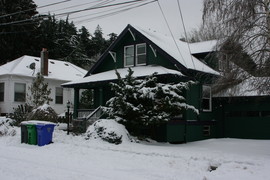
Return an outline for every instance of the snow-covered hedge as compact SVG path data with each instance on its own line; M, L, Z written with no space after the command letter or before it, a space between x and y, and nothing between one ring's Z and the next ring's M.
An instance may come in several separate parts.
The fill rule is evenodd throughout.
M29 112L28 119L30 120L34 120L36 119L46 121L57 122L58 117L56 112L55 111L50 105L46 104L45 104L41 106L40 106L35 109L30 113Z
M16 131L13 126L14 122L15 121L9 118L1 117L0 118L0 136L12 136L16 135Z
M101 139L110 143L119 144L120 144L123 142L128 142L132 141L130 137L128 132L124 126L118 123L114 120L110 119L101 119L97 121L87 129L86 136L86 138L87 140L92 139Z

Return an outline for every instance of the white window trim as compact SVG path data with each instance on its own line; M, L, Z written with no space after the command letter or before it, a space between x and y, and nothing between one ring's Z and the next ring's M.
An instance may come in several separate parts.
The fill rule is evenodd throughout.
M206 109L202 108L203 112L212 112L212 96L211 87L206 85L203 85L202 89L203 87L202 91L204 88L209 88L210 89L209 93L210 91L210 98L204 98L202 93L202 100L205 99L209 99L209 109Z
M127 45L129 46L124 46L124 67L133 67L134 65L134 54L135 48L134 50L134 45ZM133 52L133 57L132 55L133 59L133 65L127 65L126 60L126 56L127 58L126 53L126 48L128 48L129 47L133 47L134 51Z
M145 55L146 57L147 48L146 50L147 46L146 48L146 43L139 43L141 44L136 44L136 64L137 66L146 65L146 62L144 63L139 64L138 61L138 55ZM139 45L140 46L141 45L144 45L145 47L145 53L141 54L138 54L138 49L137 51Z

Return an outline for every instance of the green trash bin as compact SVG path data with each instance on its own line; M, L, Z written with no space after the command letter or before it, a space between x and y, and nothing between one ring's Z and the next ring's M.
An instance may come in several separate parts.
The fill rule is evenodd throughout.
M26 127L27 125L28 137L28 144L37 145L37 134L36 125L32 124L27 124Z

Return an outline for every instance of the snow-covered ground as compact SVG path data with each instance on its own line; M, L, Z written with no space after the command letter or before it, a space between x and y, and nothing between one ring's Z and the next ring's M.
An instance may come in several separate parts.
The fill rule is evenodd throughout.
M229 139L212 139L208 140L176 145L165 143L137 143L125 141L119 145L110 144L99 139L93 140L85 140L85 136L79 136L65 135L67 133L56 128L54 132L53 139L54 143L42 147L20 143L20 129L15 127L17 134L14 136L9 135L0 137L0 179L7 180L75 180L80 179L106 180L110 179L115 180L198 180L265 180L270 179L270 140L251 140ZM213 169L217 169L211 171L211 165Z

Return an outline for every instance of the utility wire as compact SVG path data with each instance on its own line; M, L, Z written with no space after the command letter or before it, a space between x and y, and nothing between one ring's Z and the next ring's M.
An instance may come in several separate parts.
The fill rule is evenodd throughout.
M104 13L107 12L107 13L112 11L119 10L120 12L120 9L128 7L129 7L133 6L129 4L129 5L124 6L115 8L113 9L108 10L100 12L98 12L86 15L78 16L71 18L69 19L72 20L80 18L83 18L89 16L91 16Z
M179 0L177 0L178 6L179 11L182 23L185 35L186 40L187 38L187 34L185 25L184 20L182 13L180 4ZM187 43L190 55L193 65L194 69L196 69L195 64L193 60L193 58L191 52L190 46L188 40Z
M106 12L112 11L114 12L107 13L99 16L97 16L90 18L80 20L76 22L75 20L76 25L77 24L79 24L83 22L88 21L88 22L91 21L98 19L104 18L110 16L118 14L132 9L144 6L145 5L152 3L157 1L158 0L155 0L148 2L141 4L140 4L136 6L130 5L132 6L128 5L120 8L117 8L107 11ZM87 16L83 16L72 18L74 19L88 16L90 15L85 15ZM104 12L94 13L96 14L100 14L105 12L106 11L102 11ZM95 14L92 14L89 16L93 15ZM115 11L116 10L118 11Z
M51 6L63 3L70 1L72 0L63 0L65 1L61 1L59 2L46 5L35 8L28 9L23 11L16 12L8 14L7 14L0 16L0 18L11 16L22 13L27 12L32 10L36 10L37 9Z
M133 7L128 8L115 12L113 12L102 15L91 18L86 19L79 21L76 22L75 20L75 24L80 24L84 22L88 22L93 21L95 20L104 18L110 16L118 14L129 10L132 9L146 5L150 3L152 3L158 0L156 0L143 4Z
M93 10L98 9L110 7L124 5L124 4L128 4L136 2L142 2L147 0L134 0L132 1L128 1L120 3L111 4L102 6L97 6L84 9L78 10L68 12L60 13L53 16L57 17L55 16L61 16L73 14L85 11ZM39 17L35 18L22 20L16 21L5 23L0 24L0 26L15 24L22 23L22 22L26 22L38 20L43 20L44 16L43 17Z
M187 65L184 58L183 57L178 46L173 34L170 27L165 15L159 2L160 1L156 1L158 2L158 5L160 9L164 19L169 30L171 35L174 42L181 57L182 58L185 65L187 68Z
M136 2L144 1L146 0L131 0L133 1L128 1L120 3L111 4L102 6L92 7L84 9L72 11L58 14L54 15L57 16L64 15L68 15L81 12L86 11L98 9L110 7L117 6L125 4L128 4Z
M95 0L97 1L94 1L86 3L80 4L73 6L66 7L59 9L54 10L52 11L53 13L58 12L60 11L69 9L78 7L83 6L90 4L96 3L101 1L99 0ZM40 14L44 14L48 12L40 12ZM101 4L100 2L99 4ZM95 4L94 6L96 6Z

